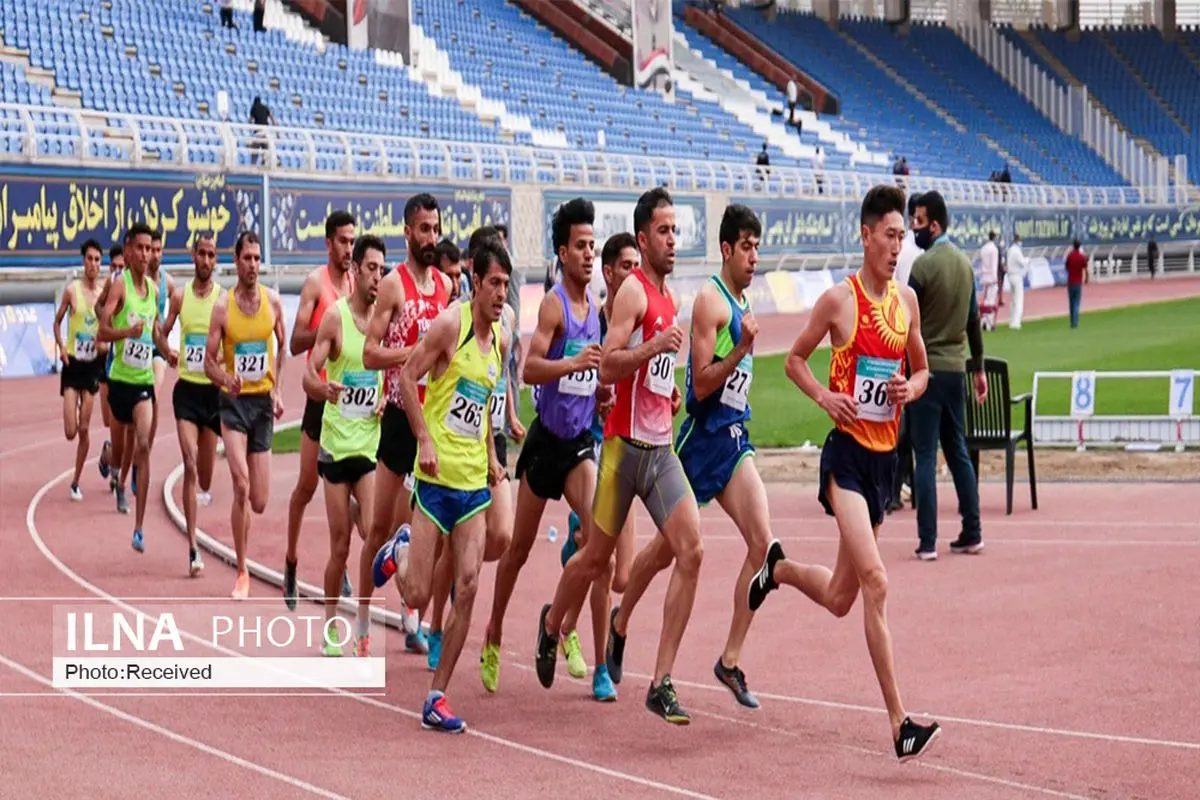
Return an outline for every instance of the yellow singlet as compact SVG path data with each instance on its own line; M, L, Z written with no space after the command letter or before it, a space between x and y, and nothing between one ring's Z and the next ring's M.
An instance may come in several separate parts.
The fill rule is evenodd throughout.
M181 327L180 340L182 356L178 365L179 379L190 383L212 385L204 370L205 349L214 305L222 288L213 282L208 295L204 298L197 297L194 291L194 281L187 281L185 285L179 317Z
M69 339L67 346L68 355L74 360L82 362L93 362L97 355L98 319L95 312L94 303L88 302L85 294L82 280L78 279L73 282L73 305L68 321L67 335Z
M274 320L267 289L259 284L259 308L253 316L246 316L238 306L234 290L229 291L227 323L223 345L226 371L231 375L240 375L242 380L241 395L268 395L274 387L274 359L275 355Z

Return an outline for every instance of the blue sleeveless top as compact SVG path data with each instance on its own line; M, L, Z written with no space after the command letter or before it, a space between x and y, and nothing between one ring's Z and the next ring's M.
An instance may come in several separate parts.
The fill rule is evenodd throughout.
M749 420L751 416L748 394L753 374L753 354L747 354L722 385L700 402L694 394L692 355L690 350L685 379L686 397L686 412L706 431L713 432L723 427ZM709 278L730 307L730 318L728 324L717 331L712 364L724 360L740 341L743 315L750 310L748 296L739 304L717 275Z
M595 414L595 394L598 387L598 368L573 373L541 386L536 403L537 415L544 427L560 439L573 439L589 427ZM546 358L554 360L573 357L591 344L599 344L600 332L598 307L590 291L587 291L588 313L584 321L575 320L571 312L571 303L563 285L559 282L552 290L559 298L563 308L564 334L551 343Z

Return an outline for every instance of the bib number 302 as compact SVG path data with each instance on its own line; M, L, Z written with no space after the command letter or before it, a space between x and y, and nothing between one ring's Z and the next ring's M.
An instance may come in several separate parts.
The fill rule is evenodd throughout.
M896 374L900 364L899 360L894 360L860 356L857 361L854 389L854 396L858 406L857 418L878 422L891 422L895 417L895 407L888 401L887 384L891 377Z

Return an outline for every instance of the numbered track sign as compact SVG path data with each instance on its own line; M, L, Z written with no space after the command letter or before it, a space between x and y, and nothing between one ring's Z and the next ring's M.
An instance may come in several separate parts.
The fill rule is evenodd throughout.
M1169 416L1173 418L1184 418L1193 416L1196 375L1193 370L1173 370L1170 375L1170 395Z
M1075 372L1072 377L1070 393L1070 417L1075 418L1082 418L1094 416L1096 393L1096 374L1093 370L1088 372Z

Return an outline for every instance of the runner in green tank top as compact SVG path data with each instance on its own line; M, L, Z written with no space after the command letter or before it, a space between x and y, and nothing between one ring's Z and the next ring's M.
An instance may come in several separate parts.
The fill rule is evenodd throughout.
M98 315L98 339L114 343L114 359L109 375L109 399L113 421L113 463L122 465L116 489L118 512L128 513L124 490L130 467L138 469L141 491L137 493L136 520L131 546L138 552L144 551L142 528L150 484L149 462L155 406L154 374L151 362L155 345L163 352L171 351L162 330L158 310L157 287L146 278L152 255L152 232L146 224L138 223L130 227L126 237L128 265L120 278L114 281ZM130 426L134 430L132 460L125 462L126 431Z
M326 656L342 656L344 644L350 640L350 623L336 624L335 617L350 549L351 529L355 526L350 504L352 494L361 513L360 533L370 529L374 507L374 483L375 459L380 437L380 416L384 407L382 373L362 366L368 324L385 263L386 245L378 237L366 235L357 239L352 253L354 289L350 295L340 299L323 314L302 384L311 399L324 404L316 468L325 485L325 504L330 534L330 553L324 575L326 619L323 651ZM369 616L355 638L355 655L363 659L369 655Z

